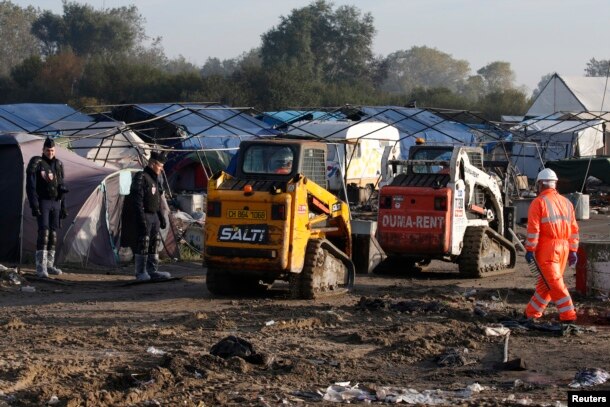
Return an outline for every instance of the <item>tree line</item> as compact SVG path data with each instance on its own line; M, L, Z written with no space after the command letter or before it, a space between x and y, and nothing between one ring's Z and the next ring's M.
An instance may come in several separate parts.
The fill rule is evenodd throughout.
M235 106L253 106L260 110L272 110L301 107L356 105L412 105L477 111L489 119L498 120L501 114L518 115L525 113L530 100L525 90L515 85L515 75L508 61L494 61L472 73L469 61L456 59L439 50L425 46L415 46L383 56L373 55L372 42L376 32L372 15L352 6L335 6L327 0L316 0L304 7L295 9L262 35L260 46L234 58L223 60L211 57L200 68L182 57L170 59L165 54L161 38L148 38L144 28L145 21L136 6L96 10L92 6L65 1L61 15L29 6L24 8L5 0L0 2L0 103L66 103L74 107L104 104L185 101L213 101ZM609 62L592 58L584 72L589 76L606 76ZM549 78L550 74L542 77L536 94Z

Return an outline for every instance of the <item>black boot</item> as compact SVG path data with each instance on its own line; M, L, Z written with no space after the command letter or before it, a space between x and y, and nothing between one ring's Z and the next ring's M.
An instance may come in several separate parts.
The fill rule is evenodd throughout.
M135 274L136 280L141 281L149 281L151 278L146 270L146 264L147 256L145 255L135 254Z

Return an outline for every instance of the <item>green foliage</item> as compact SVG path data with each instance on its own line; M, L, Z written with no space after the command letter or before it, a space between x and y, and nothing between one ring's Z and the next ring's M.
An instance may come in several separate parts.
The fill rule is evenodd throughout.
M470 110L473 106L473 102L446 88L417 88L410 94L410 99L415 102L417 107L440 107L444 108Z
M12 68L11 73L11 78L22 88L27 88L40 74L42 70L43 66L43 62L39 56L32 56L25 59L18 65Z
M607 77L610 73L610 60L596 60L595 58L591 58L591 60L587 64L585 70L585 76L592 77Z
M331 3L321 0L317 0L308 6L295 10L287 17L282 17L279 25L263 34L261 50L262 64L267 70L274 70L280 67L299 67L303 75L314 80L336 81L351 83L370 80L370 64L373 60L372 41L375 30L372 16L368 13L362 15L358 8L351 6L342 6L334 10Z
M21 8L13 4L9 1L0 1L0 76L5 76L9 74L11 70L24 59L39 53L39 41L31 34L30 29L32 23L38 16L36 11L33 7Z
M499 61L495 61L479 69L477 72L483 79L487 89L487 92L500 92L505 90L514 89L515 74L512 70L509 62Z
M160 38L149 39L144 32L144 20L135 6L98 10L89 5L65 1L62 15L21 8L0 0L0 66L0 99L5 103L18 101L71 103L75 106L129 102L206 101L238 106L253 106L260 110L272 110L301 107L357 105L405 105L415 101L417 106L477 110L494 119L501 114L524 114L526 107L524 92L514 88L514 75L509 63L498 61L489 64L471 75L469 63L433 48L422 46L394 52L386 57L374 57L371 48L375 30L372 16L352 6L335 7L330 1L317 0L280 18L279 24L263 34L261 46L230 59L209 58L201 68L180 57L170 59L166 57ZM608 62L592 59L589 65L599 71Z
M502 115L522 115L527 111L528 103L527 95L523 91L516 89L507 89L505 90L493 92L486 95L479 101L479 109L488 120L500 120Z
M451 55L425 46L419 47L415 46L408 50L396 51L388 56L385 63L388 75L382 85L382 89L387 92L407 94L418 88L445 88L454 91L458 89L470 71L469 63L464 60L453 59Z
M44 55L52 55L70 49L80 56L87 56L97 54L122 54L134 49L138 41L143 39L143 20L135 6L124 7L100 11L96 10L91 6L74 2L65 2L63 6L63 15L59 16L49 11L45 11L32 25L32 33L44 43L43 51Z

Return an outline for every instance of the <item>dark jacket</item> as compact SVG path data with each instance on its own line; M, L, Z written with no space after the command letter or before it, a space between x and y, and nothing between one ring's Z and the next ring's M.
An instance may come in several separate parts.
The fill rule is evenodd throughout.
M50 160L44 156L35 156L29 161L26 173L26 191L29 203L32 208L38 208L40 200L61 200L63 204L64 177L63 163L59 159L55 158Z
M133 251L137 244L138 235L146 224L146 213L156 213L160 219L163 215L161 208L161 198L163 193L162 186L157 175L148 166L143 171L137 172L133 177L130 189L130 194L126 196L123 204L121 232L121 247L131 247Z

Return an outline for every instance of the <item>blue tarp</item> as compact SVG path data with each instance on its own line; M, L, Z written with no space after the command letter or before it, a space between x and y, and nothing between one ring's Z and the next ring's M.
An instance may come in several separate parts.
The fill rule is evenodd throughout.
M247 114L240 110L217 104L140 104L124 107L120 117L114 117L131 122L142 120L149 120L155 117L178 128L178 133L159 141L160 144L180 149L211 149L236 148L241 140L259 136L267 136L276 134L269 125ZM148 134L151 139L155 140L155 134L159 133L160 124L156 124L155 131L140 130ZM124 109L131 110L126 113ZM129 118L124 117L127 114Z
M256 118L274 127L280 127L287 124L291 124L299 121L308 120L306 121L315 120L345 120L346 116L340 112L336 111L333 112L319 111L289 110L277 111L265 112L262 114L256 116Z
M409 148L415 144L416 137L425 139L427 143L440 144L460 144L471 145L477 141L473 131L467 125L457 122L445 119L424 109L392 106L366 106L361 108L362 113L366 116L361 120L371 119L381 121L394 126L398 129L401 134L401 149L403 158L406 158Z
M118 123L109 123L102 125L96 124L96 120L91 117L76 110L67 105L57 104L31 103L20 103L11 105L0 105L0 131L24 131L29 133L33 133L53 135L72 135L82 133L100 132L104 129L111 129L120 125ZM85 129L91 129L91 131L85 131Z

